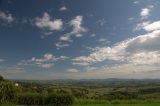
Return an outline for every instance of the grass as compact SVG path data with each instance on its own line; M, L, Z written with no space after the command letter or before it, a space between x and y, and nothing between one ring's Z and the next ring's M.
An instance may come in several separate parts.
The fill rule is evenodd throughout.
M99 100L83 99L77 99L73 105L74 106L160 106L160 100L153 99L151 100L115 100L111 101L103 100ZM23 106L21 105L6 104L4 105L0 105L3 106Z
M72 106L160 106L160 100L115 100L111 101L101 100L84 100L80 99L82 100L76 100L74 105Z
M95 104L81 105L73 105L76 106L160 106L160 104L158 103L152 103L148 104Z

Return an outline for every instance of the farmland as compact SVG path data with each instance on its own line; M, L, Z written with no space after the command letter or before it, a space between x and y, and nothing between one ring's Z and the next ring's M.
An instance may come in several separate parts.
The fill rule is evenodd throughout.
M48 106L52 105L59 106L71 106L69 105L76 106L129 106L158 106L160 103L160 85L159 80L146 80L148 79L141 80L121 79L123 80L117 79L107 79L103 80L53 80L47 81L15 80L7 80L1 81L1 104L5 106L10 105L16 105L20 106L31 105L40 105ZM8 87L7 89L5 88Z

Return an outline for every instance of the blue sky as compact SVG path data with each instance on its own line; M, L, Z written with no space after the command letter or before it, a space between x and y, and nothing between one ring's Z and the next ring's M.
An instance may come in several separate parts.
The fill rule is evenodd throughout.
M6 78L19 79L91 79L114 78L159 78L160 74L160 11L160 4L159 0L85 0L0 0L0 74Z

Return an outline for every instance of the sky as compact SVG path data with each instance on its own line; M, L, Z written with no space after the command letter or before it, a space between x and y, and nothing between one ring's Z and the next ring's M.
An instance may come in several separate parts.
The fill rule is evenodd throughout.
M37 80L68 79L95 79L118 78L141 79L147 78L148 79L160 78L160 11L160 0L84 0L0 0L0 74L6 78L11 79L33 79Z

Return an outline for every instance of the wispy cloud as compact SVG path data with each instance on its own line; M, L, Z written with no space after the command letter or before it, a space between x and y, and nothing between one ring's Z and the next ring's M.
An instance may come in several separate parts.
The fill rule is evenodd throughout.
M66 6L62 6L59 10L60 11L64 11L68 10Z
M0 59L0 62L6 61L4 59Z
M82 26L83 22L83 16L76 16L76 17L72 19L69 23L69 25L72 29L72 31L68 33L65 34L59 38L59 42L57 43L56 42L56 46L58 47L60 45L57 45L58 44L62 44L61 45L66 44L64 45L68 44L69 46L68 42L69 43L73 41L72 38L73 36L79 38L77 37L82 37L83 35L83 33L87 32L87 29L86 28ZM62 46L65 47L67 46Z
M24 65L37 66L43 68L50 68L54 66L55 62L62 60L62 61L67 59L70 57L65 56L55 57L53 54L48 53L44 54L42 58L31 57L33 58L28 60L23 60L18 63L18 65Z
M72 69L68 69L67 72L71 73L75 73L79 72L79 70L71 68Z
M15 20L14 19L11 13L6 13L2 11L0 11L0 19L7 23L11 23Z

